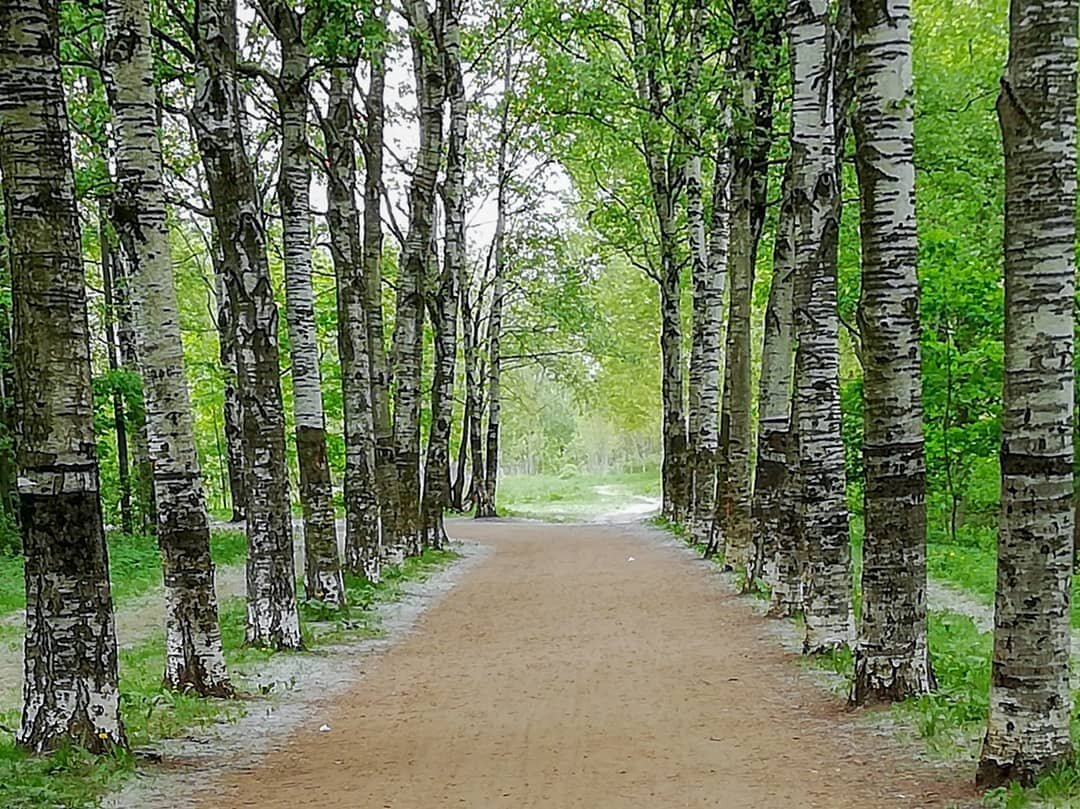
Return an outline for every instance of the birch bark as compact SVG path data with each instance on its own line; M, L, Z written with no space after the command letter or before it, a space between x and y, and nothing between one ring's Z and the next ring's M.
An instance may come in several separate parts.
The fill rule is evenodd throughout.
M865 493L861 612L851 702L894 701L932 690L934 683L928 654L926 600L926 475L922 423L920 333L915 202L914 129L910 6L908 0L853 0L854 130L861 205L862 289L859 312L863 372Z
M289 337L300 498L303 511L306 597L335 607L344 605L344 589L337 539L332 485L328 457L314 306L310 196L311 171L308 135L309 58L304 29L304 14L290 6L287 0L260 0L259 9L279 42L281 63L275 87L281 131L280 167L277 194L281 217L286 295L286 315Z
M429 9L425 0L410 0L406 7L419 111L419 149L410 185L410 220L399 273L393 346L394 403L393 428L398 493L393 536L389 544L391 559L419 553L420 529L420 381L422 361L423 284L430 251L434 214L435 189L441 161L444 88L441 22Z
M248 644L290 650L301 647L286 463L284 423L278 356L278 311L273 296L266 251L265 223L252 170L243 143L242 110L236 78L237 37L235 0L198 0L196 7L196 48L199 59L191 118L204 165L222 251L225 284L236 335L237 387L243 419L244 472L248 494L247 513L247 614L245 637Z
M978 784L989 788L1015 779L1027 784L1058 763L1071 759L1069 666L1072 545L1074 339L1077 56L1077 3L1073 0L1011 0L1009 57L997 104L1005 156L1005 321L1001 464L1002 470L995 621L989 719L977 776Z
M434 375L431 394L431 421L427 451L422 510L423 543L425 547L442 548L448 540L442 518L450 500L450 436L453 420L453 396L457 347L457 323L460 279L464 276L466 260L466 233L465 164L468 133L468 110L461 64L460 6L457 0L449 0L445 2L444 33L444 55L450 120L443 199L445 214L445 233L443 266L429 307L434 328Z
M801 600L793 508L786 495L790 477L797 471L788 467L790 436L794 353L793 293L794 289L793 232L790 161L785 174L773 253L771 285L765 316L758 409L757 460L754 491L754 514L755 544L763 564L761 574L772 590L770 614L786 618L801 608Z
M356 205L356 113L352 99L352 86L355 64L332 68L328 97L328 113L323 122L328 171L328 225L337 286L338 322L338 344L341 367L346 458L345 463L344 494L346 517L345 564L350 570L372 582L380 580L381 550L375 467L375 446L366 291L363 267L359 212Z
M128 260L143 383L148 441L158 518L157 531L162 557L166 599L165 684L170 688L217 696L230 696L233 691L226 671L218 618L208 516L197 455L190 398L185 375L178 306L173 276L157 115L149 9L145 0L108 0L105 10L104 66L110 105L112 109L116 182L111 215Z
M3 0L0 4L0 171L12 282L20 508L26 591L25 651L22 718L16 741L32 751L43 752L71 742L97 753L127 745L119 710L117 652L94 435L89 338L79 224L59 56L58 6L50 0Z
M845 492L844 454L840 431L839 358L835 255L833 247L838 233L837 206L838 190L833 89L833 36L828 0L791 0L788 7L788 29L793 88L791 145L792 149L792 200L795 223L795 323L796 327L795 394L798 414L799 500L799 540L805 543L809 567L805 577L804 612L806 620L805 651L810 654L849 645L852 635L849 540Z
M692 332L690 366L688 377L688 449L691 479L689 529L694 542L708 545L713 523L720 392L721 329L723 288L726 265L728 230L729 159L726 136L722 136L718 146L713 181L711 245L706 233L699 117L696 113L690 116L690 154L686 168L686 192L692 284ZM705 16L703 4L696 4L691 54L692 103L698 103L697 93Z
M386 354L382 294L382 262L383 240L381 212L382 208L385 110L384 103L386 76L386 47L381 40L374 48L369 61L369 87L364 99L365 115L365 130L363 142L364 176L363 240L362 253L368 345L370 364L373 429L375 436L375 471L380 512L380 539L384 552L394 534L393 524L397 500L397 487L393 425L390 408L390 368ZM387 27L388 2L375 2L380 28L384 32Z

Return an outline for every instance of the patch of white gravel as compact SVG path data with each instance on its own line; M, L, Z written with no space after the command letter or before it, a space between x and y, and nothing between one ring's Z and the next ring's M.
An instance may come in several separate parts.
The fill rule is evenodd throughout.
M378 663L381 653L398 643L410 633L421 614L435 604L471 570L491 554L492 548L475 542L453 542L451 546L461 557L422 582L407 583L403 599L377 607L382 633L381 637L324 647L312 653L278 655L237 683L244 691L258 695L245 702L248 711L237 721L219 723L181 739L163 741L154 748L162 757L162 764L145 766L118 792L107 797L101 805L107 809L177 809L191 805L193 796L215 777L232 770L250 766L281 745L291 730L303 726L334 725L332 700L366 675Z

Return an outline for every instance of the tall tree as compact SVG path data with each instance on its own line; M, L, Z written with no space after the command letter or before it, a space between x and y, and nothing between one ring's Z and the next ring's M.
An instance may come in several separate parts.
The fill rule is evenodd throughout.
M105 306L104 321L107 360L110 373L115 375L121 367L117 337L117 310L114 289L114 269L122 259L109 216L110 201L106 195L98 200L98 233L103 294ZM111 402L113 415L120 494L121 530L128 534L133 532L132 490L130 478L130 464L128 446L128 433L123 390L116 379L111 379Z
M273 295L266 250L265 225L257 188L243 140L242 110L237 81L237 40L235 0L198 0L196 4L195 45L198 61L191 121L197 135L221 245L225 284L236 336L237 386L243 421L244 470L248 493L247 512L247 616L245 636L249 644L279 648L301 647L285 452L284 418L278 357L278 311Z
M413 57L414 75L419 111L419 149L410 185L409 226L400 262L393 345L395 401L393 421L395 462L397 471L397 493L393 535L388 544L393 558L418 552L420 528L420 384L422 357L423 290L425 273L431 248L436 184L441 162L444 90L443 59L443 32L438 13L432 13L424 0L410 0L405 8Z
M727 137L719 138L713 179L712 216L707 235L704 201L701 115L693 108L688 116L688 157L685 169L685 182L692 292L691 354L688 373L688 450L691 484L688 520L690 533L695 542L705 544L710 542L713 523L720 387L721 333L723 288L726 270L728 239L728 199L730 168ZM689 104L699 104L704 27L707 22L704 2L694 2L693 32L690 42L688 82L692 89L688 96Z
M758 572L771 586L770 615L787 618L801 608L800 580L793 505L787 497L790 478L797 472L788 466L792 416L792 380L794 356L794 309L793 226L790 163L784 181L774 243L770 290L765 315L758 406L757 458L754 491L754 525Z
M356 57L345 61L349 65L332 67L328 95L328 112L321 122L325 140L328 183L328 206L327 219L337 287L338 325L338 345L341 367L345 446L344 502L346 518L345 563L348 569L372 582L379 581L381 562L378 499L376 495L375 447L365 282L363 270L359 212L356 203L356 112L352 96Z
M474 489L477 518L491 518L497 516L496 499L499 459L499 446L502 394L502 362L503 316L506 298L508 209L511 177L511 169L508 156L511 134L510 112L512 99L513 77L512 65L513 41L508 35L504 50L502 69L502 96L499 106L499 123L496 162L496 219L490 256L493 262L491 299L487 325L488 356L486 389L488 416L485 440L482 485L478 482Z
M117 651L94 435L89 336L79 223L59 55L58 6L50 0L4 0L0 5L0 160L8 253L12 274L20 506L26 589L26 619L22 722L16 738L21 745L40 753L72 742L96 753L127 744L119 710Z
M222 414L226 447L226 464L231 507L231 522L238 522L246 520L247 494L244 471L243 424L242 410L237 388L236 330L229 304L225 283L223 252L214 226L210 249L215 282L216 320L219 343L219 356L223 385L223 407Z
M922 423L920 333L915 200L914 125L909 0L853 0L855 100L853 123L861 204L862 296L859 307L864 411L863 464L865 475L862 605L851 697L856 704L871 700L899 700L934 687L928 652L926 602L926 474Z
M471 289L472 285L468 278L463 278L461 284L461 314L463 334L463 349L465 400L462 443L467 444L470 461L470 480L468 492L464 500L474 502L486 494L483 436L484 377L481 350L481 312L485 282L481 282L479 289L474 297Z
M980 785L990 787L1015 779L1027 783L1053 766L1075 756L1069 732L1071 695L1069 684L1073 466L1074 340L1077 53L1077 3L1073 0L1011 0L1009 56L997 105L1005 158L1005 343L1001 457L1001 496L990 713L977 776Z
M805 652L813 653L849 645L851 638L850 552L845 493L844 453L840 430L839 354L835 251L834 245L838 235L837 200L839 195L834 118L834 33L828 0L790 0L787 20L793 88L791 143L792 177L792 208L795 221L794 249L796 333L795 388L800 488L798 532L806 546L809 566L804 604L806 623Z
M317 344L312 276L312 228L310 204L311 167L308 137L308 110L310 59L305 33L305 15L286 0L260 0L259 8L278 41L281 52L280 71L270 82L277 100L281 131L280 168L276 193L281 216L286 295L286 315L289 337L300 498L303 511L306 597L335 606L344 604L344 589L337 539L331 477L327 450L319 355Z
M383 249L382 210L385 110L384 100L387 69L387 16L390 4L384 0L374 4L376 34L370 48L368 89L364 97L365 127L362 149L365 171L364 182L363 237L362 255L371 382L371 393L375 442L375 470L381 517L381 538L384 552L392 542L394 517L397 499L397 480L393 426L390 408L390 369L385 346L382 293L382 255Z
M659 241L660 266L657 277L660 292L663 432L662 485L662 513L671 520L683 520L689 505L689 477L687 467L687 429L684 404L685 390L683 375L681 308L681 265L677 250L677 203L683 181L684 156L680 150L665 148L665 134L670 127L666 112L671 96L663 81L664 28L658 0L644 0L640 10L632 7L628 12L637 100L641 107L640 138L648 176Z
M450 501L450 436L453 420L453 397L457 340L459 285L465 271L466 257L466 235L465 164L468 133L468 109L461 63L460 6L458 0L444 0L444 59L447 95L449 102L449 127L443 200L445 215L444 257L441 271L428 304L434 329L434 371L431 395L431 421L427 451L422 510L423 544L440 549L447 540L442 516Z
M754 227L754 122L755 100L754 52L755 20L749 0L737 0L733 10L735 25L734 68L736 89L733 107L729 217L730 241L728 254L729 304L726 339L723 405L721 420L723 478L717 504L717 521L725 548L725 562L733 570L745 574L751 562L751 375L750 324L757 238Z
M106 5L105 71L115 140L116 185L111 214L128 260L140 349L145 405L166 596L166 686L179 690L190 689L204 695L229 696L232 692L224 661L211 556L209 523L196 449L191 405L185 376L177 298L173 279L154 82L150 18L146 0L110 0Z

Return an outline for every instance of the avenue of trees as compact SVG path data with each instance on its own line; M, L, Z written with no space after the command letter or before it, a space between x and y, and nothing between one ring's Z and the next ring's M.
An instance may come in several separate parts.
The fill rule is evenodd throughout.
M1011 4L929 0L913 21L908 0L526 0L364 2L0 0L0 162L4 221L0 343L0 502L10 546L24 556L27 606L21 746L45 753L71 741L96 753L125 747L105 529L156 533L164 566L167 688L227 699L235 694L222 651L209 538L213 514L246 523L246 643L277 650L301 648L300 599L345 606L344 571L377 582L382 567L446 544L445 514L498 515L500 473L659 464L663 515L724 561L746 588L765 587L772 617L804 616L806 654L853 650L852 704L898 701L936 689L927 638L927 535L936 530L961 543L975 526L997 530L998 570L990 709L977 777L983 786L1029 781L1071 757L1070 581L1074 562L1074 370L1077 3L1073 0L1009 0ZM860 604L853 604L851 516L862 520ZM294 509L306 564L295 570Z

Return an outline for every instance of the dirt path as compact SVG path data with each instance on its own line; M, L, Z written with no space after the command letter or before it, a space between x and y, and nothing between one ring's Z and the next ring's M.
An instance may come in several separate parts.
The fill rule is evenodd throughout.
M655 532L635 526L557 526L498 523L455 523L454 532L495 549L420 619L413 633L384 653L359 682L317 710L331 728L321 732L313 722L284 736L265 759L211 784L195 805L206 808L439 809L443 807L585 809L707 807L858 807L862 809L950 806L972 802L961 774L921 763L843 709L841 701L823 692L775 642L775 624L760 617L723 585L721 579Z

